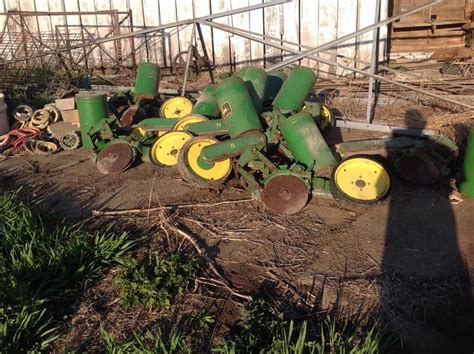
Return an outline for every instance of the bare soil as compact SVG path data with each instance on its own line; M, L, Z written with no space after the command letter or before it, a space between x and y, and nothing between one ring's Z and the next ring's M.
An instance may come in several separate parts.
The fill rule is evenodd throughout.
M22 187L21 193L25 198L40 197L47 208L71 220L81 220L92 226L114 223L145 238L138 255L145 250L163 247L191 247L163 227L164 220L173 219L196 238L234 289L242 293L252 295L263 291L318 311L341 307L347 316L362 312L379 311L383 322L389 324L401 334L405 349L414 352L472 352L474 323L473 288L470 277L474 270L474 200L466 200L458 205L450 204L448 198L449 189L446 181L430 187L417 187L398 183L394 186L391 199L384 204L369 206L341 205L334 201L314 198L300 214L285 217L274 215L263 207L258 201L127 215L94 217L91 210L120 210L206 202L210 203L248 198L248 194L232 181L220 190L197 189L184 183L175 170L157 168L149 164L140 164L118 175L100 175L86 150L80 149L72 152L61 152L47 158L25 155L0 162L0 181L12 188ZM211 341L226 333L238 317L244 303L213 282L214 275L209 272L197 282L194 291L178 300L171 312L151 312L143 310L125 311L118 305L118 293L112 282L115 270L111 269L98 284L86 284L84 294L73 315L69 318L57 350L67 342L69 346L89 351L97 350L101 344L98 330L101 324L123 339L133 330L160 321L166 325L182 322L200 307L209 309L218 318L212 331L196 339L195 347L207 350ZM376 134L353 131L335 131L330 136L331 141L367 138Z

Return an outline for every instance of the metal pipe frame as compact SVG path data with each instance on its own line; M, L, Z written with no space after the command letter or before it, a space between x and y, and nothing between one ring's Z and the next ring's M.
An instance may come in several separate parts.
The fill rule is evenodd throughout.
M211 81L212 84L215 84L215 81L212 67L211 66L207 50L206 45L202 31L201 26L199 22L196 22L196 27L199 37L203 53L203 57L206 62L206 63Z
M10 20L17 24L22 28L22 43L32 44L24 49L24 56L12 55L12 58L18 58L12 61L25 61L28 69L28 62L33 58L40 58L42 62L46 56L57 57L63 67L66 67L64 60L59 54L62 50L58 50L60 46L59 37L63 37L58 28L65 28L67 40L67 47L70 47L69 29L72 27L78 27L81 31L81 48L84 52L81 58L75 61L70 50L67 58L70 62L71 68L78 65L82 61L87 58L89 54L97 48L100 48L101 58L102 65L102 52L118 63L119 68L123 73L123 66L106 51L104 49L102 44L92 44L83 33L84 30L88 37L93 39L93 37L86 27L80 24L72 26L64 25L56 25L54 30L51 33L54 43L53 47L47 44L40 33L30 31L24 19L30 17L43 17L47 16L82 15L88 14L98 16L107 16L111 18L111 26L102 26L107 28L112 27L105 35L104 38L120 32L119 26L123 24L127 19L131 22L131 11L103 10L95 12L82 12L78 11L72 12L55 12L51 13L36 11L15 11L2 12L0 15L6 15L4 27L0 36L1 38L5 34L5 30ZM26 49L33 49L28 53ZM99 28L96 25L90 27ZM124 17L120 20L119 15ZM6 64L11 63L8 60ZM15 18L19 17L19 21ZM115 46L117 54L117 46ZM116 57L121 57L121 54ZM50 51L45 53L46 50Z
M218 13L190 19L177 21L175 22L131 32L105 38L99 38L90 44L99 44L103 43L146 34L174 27L193 24L202 21L206 21L228 16L230 16L244 12L257 10L272 6L279 5L291 2L293 0L275 0L253 5ZM70 47L60 48L54 51L44 53L41 55L30 57L32 58L55 54L56 53L68 51L75 49L82 48L84 45L75 45ZM23 59L16 59L3 63L7 65L16 62L23 61ZM85 13L80 12L80 16Z
M0 13L0 16L16 15L27 16L34 16L32 17L41 16L54 16L77 15L108 15L112 12L117 12L115 13L125 15L129 13L126 11L118 11L113 9L109 10L87 11L71 11L73 12L66 11L52 12L30 11L26 11L10 10L6 12Z
M339 67L353 72L401 87L405 89L420 93L433 98L470 109L474 109L474 106L457 101L417 88L410 85L391 80L379 75L369 73L365 71L342 64L334 61L310 54L313 50L303 52L302 58L308 58L327 65ZM200 21L202 23L242 37L270 46L296 54L292 59L300 56L301 51L292 49L282 45L248 34L248 31L234 28L229 26L209 21ZM339 40L335 40L314 49L321 51L320 47L331 47L342 42ZM377 24L365 28L365 31L369 31L373 29L374 26L381 26L385 24L388 19ZM356 36L360 35L360 30L352 34ZM398 16L394 16L397 18L391 17L391 21L397 20ZM405 17L407 13L412 14L413 10L405 12ZM266 69L267 73L271 69ZM419 6L418 11L422 10ZM290 62L293 63L295 59Z
M379 28L375 28L373 32L372 49L371 58L370 73L373 74L377 73L378 53L379 55L378 46L379 32ZM373 98L374 78L370 77L369 80L368 94L367 105L367 110L366 119L367 123L371 123L373 116L373 106L375 102ZM380 14L381 0L376 0L375 15L374 23L378 23L380 20Z
M282 44L286 44L292 46L303 49L312 49L312 47L302 44L279 38L266 34L259 33L246 30L242 29L236 29L252 35L258 36L265 39L269 39ZM378 64L378 67L384 71L396 74L401 74L409 76L416 78L420 78L420 76L414 73L406 72L402 72L382 64ZM432 79L432 81L456 88L465 89L470 89L470 87L462 84L458 82L453 82L444 80L436 79ZM356 63L364 64L370 67L371 63L360 59L354 58L350 58L341 54L337 54L336 57L350 60ZM332 49L328 49L327 51Z
M196 24L193 24L192 33L190 43L188 47L188 54L185 68L184 77L182 85L181 96L184 96L186 91L186 86L188 78L189 70L190 63L193 58L194 53L193 50L193 44L195 36L196 30Z

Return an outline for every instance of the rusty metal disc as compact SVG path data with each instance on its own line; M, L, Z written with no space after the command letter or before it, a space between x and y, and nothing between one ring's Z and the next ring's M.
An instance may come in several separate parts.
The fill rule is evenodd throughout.
M308 201L309 195L308 187L306 185L300 178L290 175L280 174L282 175L276 175L270 178L265 184L261 198L262 202L272 211L279 214L288 214L286 215L294 214L302 210L306 205Z
M98 154L96 162L97 169L104 174L118 173L124 171L130 166L133 161L133 151L131 147L126 143L112 143L107 146Z
M146 116L146 113L142 110L144 109L134 106L132 106L125 110L122 115L120 119L120 122L123 127L128 127L135 123L137 123L141 120Z
M402 179L411 183L419 185L428 185L438 182L441 176L439 169L431 158L422 154L413 154L404 156L397 160L395 164L397 174Z

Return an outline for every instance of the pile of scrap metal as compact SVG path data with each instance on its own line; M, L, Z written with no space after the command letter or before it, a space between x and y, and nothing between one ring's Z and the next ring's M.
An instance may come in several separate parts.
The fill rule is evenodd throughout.
M467 77L472 77L474 74L474 59L471 57L465 57L458 60L446 62L442 65L440 69L440 73L444 75L451 75L460 76L464 78Z
M73 150L80 146L80 138L77 132L77 128L70 123L61 121L61 114L54 104L47 104L42 109L34 110L30 105L22 104L16 107L12 113L13 120L12 129L7 129L5 134L0 135L0 152L2 160L11 156L26 153L34 154L42 156L47 156L61 150Z
M439 136L414 137L398 136L381 139L345 142L330 148L322 134L331 127L333 119L330 108L308 99L317 80L311 68L295 67L287 74L279 71L267 73L259 67L245 67L237 74L203 90L194 107L185 97L179 97L161 103L160 118L143 118L150 109L146 101L155 99L159 69L155 66L153 75L138 75L135 91L135 100L142 95L139 103L126 109L120 117L106 117L105 99L98 94L76 97L81 115L81 105L86 103L92 111L92 100L100 100L100 108L95 108L96 123L87 132L83 130L84 145L93 149L97 168L103 173L122 172L138 159L161 166L176 166L183 180L196 187L212 188L222 185L232 174L252 196L261 201L274 213L293 214L303 209L312 196L333 197L347 202L362 203L378 203L389 195L393 180L392 169L403 179L419 184L430 184L448 175L458 152L457 146L449 139ZM134 114L128 115L130 108Z

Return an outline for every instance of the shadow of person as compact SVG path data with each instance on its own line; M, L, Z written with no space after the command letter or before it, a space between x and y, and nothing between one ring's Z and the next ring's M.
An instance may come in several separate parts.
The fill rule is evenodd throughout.
M382 277L380 311L382 323L399 334L405 350L414 353L455 353L472 352L473 343L472 332L472 310L469 275L459 248L455 216L448 198L449 191L447 185L417 186L404 183L396 183L392 189L386 228L386 235L382 265ZM414 117L423 128L426 122L423 116L417 110L409 110L406 114L407 126L412 125ZM411 174L426 174L428 171L411 166Z

